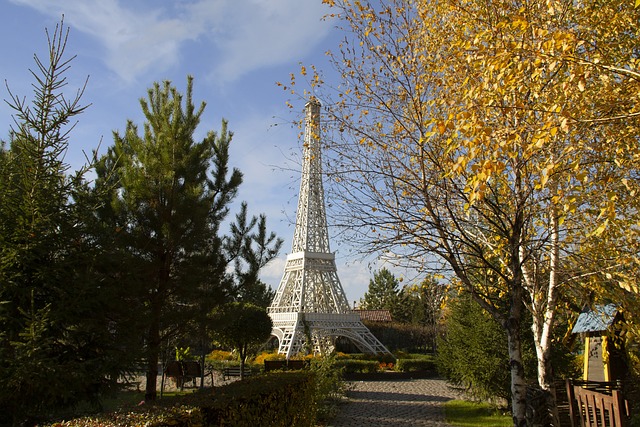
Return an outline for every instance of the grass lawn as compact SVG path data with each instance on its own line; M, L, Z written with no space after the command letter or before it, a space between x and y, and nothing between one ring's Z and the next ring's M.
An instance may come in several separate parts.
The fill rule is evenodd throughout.
M489 405L459 400L453 400L445 403L445 411L446 421L450 424L457 427L509 427L514 424L510 415L504 415Z

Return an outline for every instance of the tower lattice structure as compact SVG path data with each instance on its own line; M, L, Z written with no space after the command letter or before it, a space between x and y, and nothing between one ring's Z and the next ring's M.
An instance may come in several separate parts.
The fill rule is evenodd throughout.
M313 98L305 106L305 123L302 172L295 228L292 245L292 252L288 255L283 275L272 304L268 310L273 323L272 335L279 339L279 353L285 354L287 359L301 352L326 353L333 349L336 338L341 336L350 339L360 351L367 353L389 353L385 347L360 320L359 314L352 312L338 277L334 254L330 250L323 189L320 133L320 103Z

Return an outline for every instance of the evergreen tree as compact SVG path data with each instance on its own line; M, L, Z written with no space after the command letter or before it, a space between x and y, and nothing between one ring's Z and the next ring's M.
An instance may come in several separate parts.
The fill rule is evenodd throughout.
M36 69L30 73L35 77L33 101L29 104L25 99L10 92L8 103L15 112L8 148L5 143L0 150L0 385L0 423L24 424L29 423L85 400L96 402L116 381L125 366L118 344L118 336L110 329L109 314L117 310L114 301L100 282L94 267L101 257L101 250L90 236L92 232L85 220L96 206L87 204L85 176L86 168L70 175L69 166L64 161L74 120L87 108L81 102L84 86L71 97L65 95L66 73L73 58L67 58L65 54L68 32L61 21L51 36L47 31L48 42L47 63L35 55Z
M370 280L368 289L360 303L360 308L368 310L378 310L382 309L390 311L393 318L400 317L404 317L402 299L400 292L399 281L388 269L384 268L374 273L374 277Z
M144 330L144 358L147 368L146 399L155 400L159 358L163 348L173 340L189 338L203 348L208 331L206 317L217 305L234 298L243 283L256 278L261 267L277 254L281 241L266 231L266 217L247 219L246 203L242 205L229 237L221 236L220 226L227 216L242 180L240 170L229 168L229 147L232 136L223 119L221 133L210 132L199 142L193 138L205 106L202 102L197 109L192 100L193 79L188 77L185 97L170 82L156 83L148 92L148 98L140 101L146 119L141 136L137 126L129 120L123 134L114 133L115 144L101 160L98 169L97 189L111 189L111 202L108 208L98 212L99 216L115 233L113 249L125 267L121 282L126 283L137 311L131 322L141 322ZM236 261L235 275L246 272L247 278L235 276L228 269Z
M510 385L509 357L505 346L506 334L499 324L475 302L467 295L462 295L451 302L446 322L445 334L438 342L437 360L440 373L455 385L463 387L471 396L483 400L491 400L504 399L508 402L511 394Z
M224 251L228 259L233 260L235 284L233 293L238 301L255 304L266 309L270 304L276 292L259 280L259 273L262 268L277 255L283 243L282 239L277 238L274 232L268 234L266 224L266 215L254 216L251 220L247 220L247 204L243 202L239 211L236 215L236 222L231 224L229 236L224 239Z
M447 303L444 332L438 341L437 361L440 373L455 385L464 387L471 396L483 400L492 400L503 399L508 402L510 397L509 354L503 343L507 340L506 332L497 321L465 292L461 292ZM562 342L554 342L552 357L556 378L560 379L574 377L579 374L571 352ZM524 366L527 376L536 372L536 356L533 338L530 326L532 321L529 315L521 327Z
M114 145L102 159L99 174L99 186L115 183L111 196L110 210L102 213L119 235L117 248L127 254L127 282L137 299L138 315L144 322L144 357L147 367L146 399L155 399L159 357L163 342L181 332L180 328L194 317L195 302L208 287L222 296L228 282L223 275L218 230L242 181L242 173L235 169L228 173L228 150L231 137L223 120L221 134L209 132L201 142L195 142L194 137L205 103L196 110L192 100L192 78L188 77L185 99L170 82L156 83L148 92L148 98L140 101L145 118L142 137L135 123L129 121L123 134L114 131ZM114 175L104 174L113 169Z

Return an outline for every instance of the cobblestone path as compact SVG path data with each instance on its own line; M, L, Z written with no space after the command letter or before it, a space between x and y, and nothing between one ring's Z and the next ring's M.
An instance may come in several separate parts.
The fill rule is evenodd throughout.
M358 427L362 426L379 427L400 427L405 426L419 427L423 426L434 427L445 427L443 403L458 397L458 392L448 387L444 380L436 379L408 379L393 381L359 381L349 383L349 390L347 394L347 402L342 405L337 416L329 425L333 427Z

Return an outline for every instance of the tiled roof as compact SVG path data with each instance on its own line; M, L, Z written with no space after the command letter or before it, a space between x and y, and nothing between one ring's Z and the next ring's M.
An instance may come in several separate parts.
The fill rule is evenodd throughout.
M356 309L352 311L359 314L362 321L377 322L391 322L392 318L391 314L389 310L368 310Z
M575 325L571 333L595 332L607 330L612 324L617 313L617 306L614 304L610 304L606 305L596 305L593 310L586 306L579 316Z

